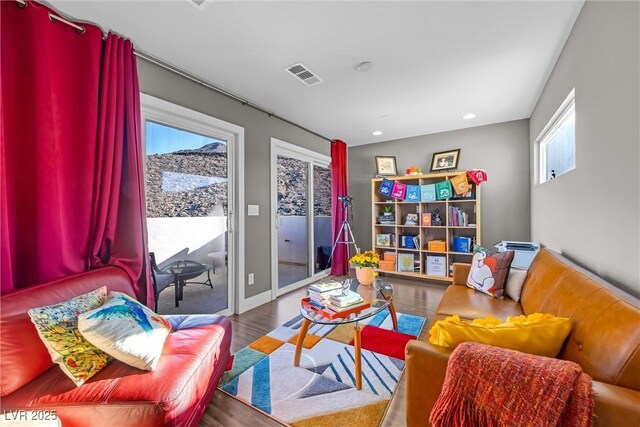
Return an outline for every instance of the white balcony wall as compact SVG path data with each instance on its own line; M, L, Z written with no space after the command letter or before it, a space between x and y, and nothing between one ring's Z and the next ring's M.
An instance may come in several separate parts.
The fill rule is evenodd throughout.
M149 250L155 253L156 259L159 265L167 264L175 260L189 259L208 264L213 263L213 258L207 255L213 253L224 253L226 245L227 217L223 216L213 217L193 217L147 218Z

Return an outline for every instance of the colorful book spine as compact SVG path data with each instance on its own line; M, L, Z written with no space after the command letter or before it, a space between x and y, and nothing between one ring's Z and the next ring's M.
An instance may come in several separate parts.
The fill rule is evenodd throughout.
M460 209L455 207L449 207L449 215L448 224L451 226L460 226L465 227L469 226L469 217L467 213Z

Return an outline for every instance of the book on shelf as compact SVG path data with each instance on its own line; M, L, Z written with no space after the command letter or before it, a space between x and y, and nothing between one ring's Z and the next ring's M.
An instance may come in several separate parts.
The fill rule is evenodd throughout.
M420 236L414 236L413 239L414 248L416 249L420 249L421 248L420 241Z
M407 185L407 187L405 199L406 202L420 202L420 186L418 185Z
M401 272L414 272L414 267L415 259L414 254L406 253L399 253L397 256L397 270Z
M436 201L436 193L435 184L426 184L420 186L421 194L421 201L423 202L427 202Z
M431 222L432 214L430 213L422 213L422 226L431 226Z
M402 248L411 249L417 249L417 247L415 246L413 238L417 236L410 234L403 234L399 237L401 238L400 245Z
M426 274L433 276L442 276L447 277L447 272L446 257L442 256L434 256L428 255L426 258Z
M471 246L472 239L468 237L454 237L453 240L453 251L463 253L467 253L471 252L472 244Z
M469 215L461 209L450 205L449 209L448 222L449 226L454 226L465 227L469 226Z
M395 225L395 215L393 214L389 215L380 215L378 218L379 225L380 224L388 224Z

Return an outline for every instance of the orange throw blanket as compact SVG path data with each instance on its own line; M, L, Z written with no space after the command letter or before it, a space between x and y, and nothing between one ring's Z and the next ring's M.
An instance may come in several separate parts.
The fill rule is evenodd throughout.
M459 345L450 357L442 391L431 413L430 421L435 427L472 426L561 426L565 427L593 426L593 402L591 378L583 372L580 366L572 362L528 354L477 343L466 342Z

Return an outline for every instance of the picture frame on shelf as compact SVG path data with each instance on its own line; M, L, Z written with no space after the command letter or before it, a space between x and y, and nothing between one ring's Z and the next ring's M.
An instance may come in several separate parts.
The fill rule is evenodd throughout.
M385 247L391 247L391 234L389 233L380 233L376 235L376 246Z
M398 271L403 272L414 272L414 255L409 253L399 253L397 256L397 267Z
M454 191L453 197L452 195L451 200L460 200L471 199L475 199L475 186L472 184L469 185L469 190L466 192L462 194L456 194Z
M396 156L375 156L376 170L376 174L379 176L397 176L397 171Z
M461 149L456 149L435 153L433 154L430 172L442 172L449 171L457 169L458 166Z

